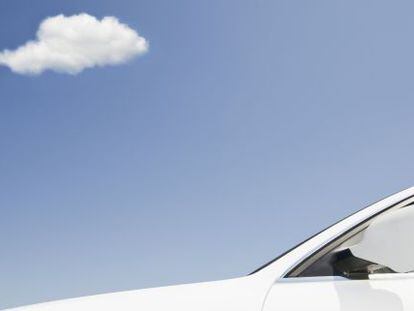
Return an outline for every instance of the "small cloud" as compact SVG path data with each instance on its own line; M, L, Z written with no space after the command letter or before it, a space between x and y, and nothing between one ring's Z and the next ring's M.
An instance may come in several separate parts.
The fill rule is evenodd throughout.
M78 15L68 16L60 15L47 18L41 22L34 41L29 41L15 50L5 50L0 52L0 65L8 66L15 73L31 75L37 75L47 70L63 73L77 74L85 69L98 66L115 65L124 63L136 56L144 54L148 51L148 42L134 30L114 17L105 17L100 20L93 16L83 13Z

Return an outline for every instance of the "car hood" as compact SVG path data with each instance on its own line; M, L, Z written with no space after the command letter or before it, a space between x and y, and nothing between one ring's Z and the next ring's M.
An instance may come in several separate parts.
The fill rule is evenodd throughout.
M230 280L163 287L113 293L62 300L26 306L12 309L6 309L9 311L70 311L94 310L107 311L163 311L167 310L176 311L228 311L259 310L264 297L262 297L266 290L253 277L245 277Z

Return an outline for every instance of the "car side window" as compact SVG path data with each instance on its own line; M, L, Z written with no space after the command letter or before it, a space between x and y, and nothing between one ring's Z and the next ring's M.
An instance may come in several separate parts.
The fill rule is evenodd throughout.
M322 255L314 262L305 268L295 276L300 277L323 276L340 276L352 279L368 279L370 274L391 273L401 273L414 272L414 207L410 205L403 208L387 212L376 217L359 232L326 254Z

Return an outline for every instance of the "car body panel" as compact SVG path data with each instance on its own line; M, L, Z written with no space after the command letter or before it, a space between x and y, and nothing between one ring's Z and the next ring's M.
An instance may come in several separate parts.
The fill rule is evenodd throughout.
M103 311L108 310L117 310L130 311L142 310L149 311L170 310L191 311L189 310L206 311L227 311L260 310L263 303L264 295L270 284L265 284L259 279L255 277L245 277L241 278L222 281L190 284L121 292L84 297L37 304L25 307L10 309L16 311L62 311L85 310L98 310Z
M339 277L319 277L297 278L289 280L282 280L274 284L267 298L263 311L276 311L283 307L283 311L364 311L368 310L385 311L395 311L414 310L414 297L412 293L414 288L414 274L411 273L406 275L403 274L383 276L370 280L351 280Z

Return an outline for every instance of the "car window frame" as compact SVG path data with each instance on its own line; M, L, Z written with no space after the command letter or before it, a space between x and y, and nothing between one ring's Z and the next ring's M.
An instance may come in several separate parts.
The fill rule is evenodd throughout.
M367 228L371 222L375 219L380 216L398 209L407 207L411 204L414 209L414 195L409 197L388 207L369 217L348 230L336 238L329 242L323 245L292 268L287 271L281 278L284 279L299 278L303 279L317 277L330 277L328 276L301 276L300 273L316 262L316 261L348 240L359 233ZM413 274L414 277L414 272L398 273L391 273L394 275L402 275Z

